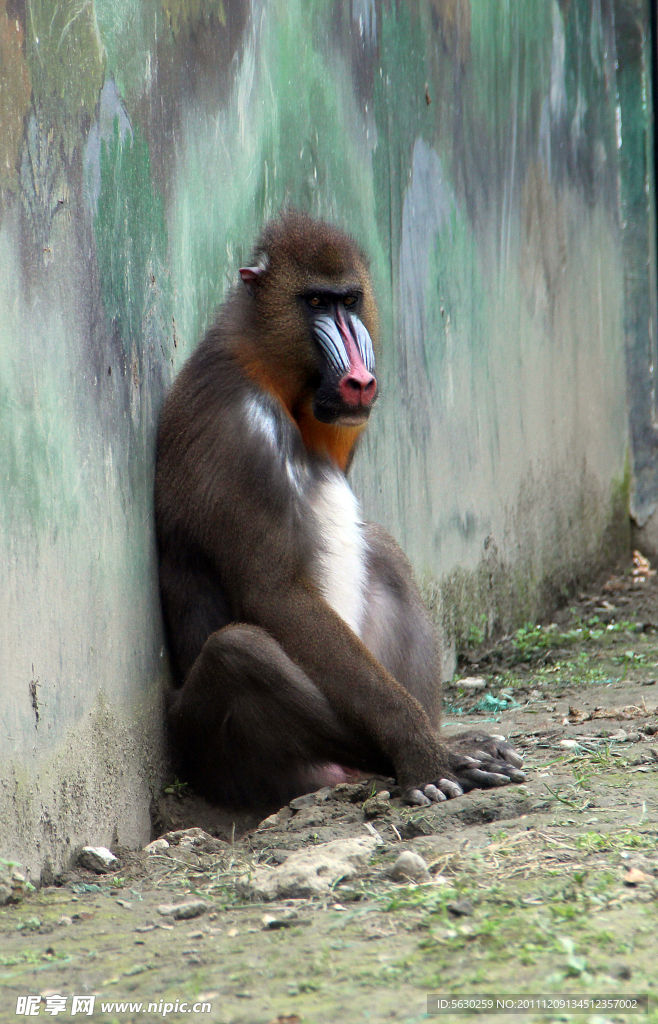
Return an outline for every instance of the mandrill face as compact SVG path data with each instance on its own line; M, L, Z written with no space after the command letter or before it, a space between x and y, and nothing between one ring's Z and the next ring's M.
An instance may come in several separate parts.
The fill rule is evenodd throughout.
M316 290L303 297L308 311L311 334L316 343L321 364L319 383L314 395L313 410L315 416L320 422L354 426L365 423L377 396L378 387L375 375L375 359L372 340L359 315L363 296L356 290L338 291Z

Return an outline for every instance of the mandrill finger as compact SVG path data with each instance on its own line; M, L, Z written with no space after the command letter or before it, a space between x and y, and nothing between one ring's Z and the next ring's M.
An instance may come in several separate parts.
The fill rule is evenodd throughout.
M499 760L504 761L516 767L520 767L523 763L523 759L518 755L514 748L506 743L498 743L488 752L483 749L478 749L473 752L475 757L485 761L493 758Z
M445 801L447 798L445 794L433 784L428 784L423 787L424 795L434 802L438 802Z
M498 747L495 753L495 757L483 750L479 750L475 751L475 755L484 763L488 761L495 760L506 763L517 768L523 764L523 760L516 753L512 747Z
M404 800L407 804L419 806L428 806L431 804L431 800L423 794L423 793L420 789L412 787L406 790L403 797Z
M518 768L523 764L523 759L515 750L515 749L504 744L500 749L500 752L502 759Z
M480 769L471 769L464 772L464 776L469 780L474 782L477 786L484 787L504 786L510 784L512 780L508 775L485 771Z
M462 787L457 783L451 780L445 779L440 779L437 784L440 790L449 799L451 799L463 795L464 791ZM478 769L471 768L470 771L474 771Z
M493 759L489 758L481 763L480 767L487 772L492 773L502 774L510 778L511 781L518 783L526 782L526 774L514 767L507 761Z

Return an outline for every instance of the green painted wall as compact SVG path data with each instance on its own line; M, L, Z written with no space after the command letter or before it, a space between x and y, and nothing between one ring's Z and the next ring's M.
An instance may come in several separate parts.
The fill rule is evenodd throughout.
M652 213L629 148L651 119L650 97L634 94L646 48L618 50L620 14L632 8L643 40L649 0L594 0L261 0L0 0L0 673L0 812L8 823L3 850L32 865L63 863L72 844L147 839L149 798L161 779L161 708L166 669L157 597L151 514L153 438L163 392L213 315L263 222L288 202L346 225L370 251L384 327L382 400L352 475L368 515L383 521L407 548L451 642L482 617L496 630L540 614L555 597L626 544L629 350L628 189L637 198L631 223ZM651 248L646 231L631 251L646 264Z

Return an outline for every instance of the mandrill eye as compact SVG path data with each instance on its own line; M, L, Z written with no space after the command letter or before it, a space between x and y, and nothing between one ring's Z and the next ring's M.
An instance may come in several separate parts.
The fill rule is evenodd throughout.
M348 309L354 308L358 303L360 297L356 294L351 294L346 296L344 300L344 306Z
M318 308L322 306L322 301L319 295L313 295L309 296L307 300L309 305L314 308Z

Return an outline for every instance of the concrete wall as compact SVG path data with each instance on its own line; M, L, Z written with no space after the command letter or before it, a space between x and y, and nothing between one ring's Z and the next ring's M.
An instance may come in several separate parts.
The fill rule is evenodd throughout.
M166 671L156 589L151 504L154 429L164 390L208 323L263 221L289 202L348 226L369 250L384 322L383 396L352 476L368 515L385 523L406 547L440 619L457 639L475 625L503 629L541 613L556 595L618 552L626 544L628 424L626 370L629 307L623 179L627 118L621 112L620 75L642 76L642 48L625 51L629 66L618 66L617 17L622 11L644 32L649 0L418 0L95 0L0 0L0 678L0 849L36 870L49 859L54 868L81 842L134 844L149 837L149 797L161 783L161 703ZM647 128L652 110L646 93L637 100L625 93L636 129ZM648 216L647 193L633 216ZM647 260L647 232L636 248Z

